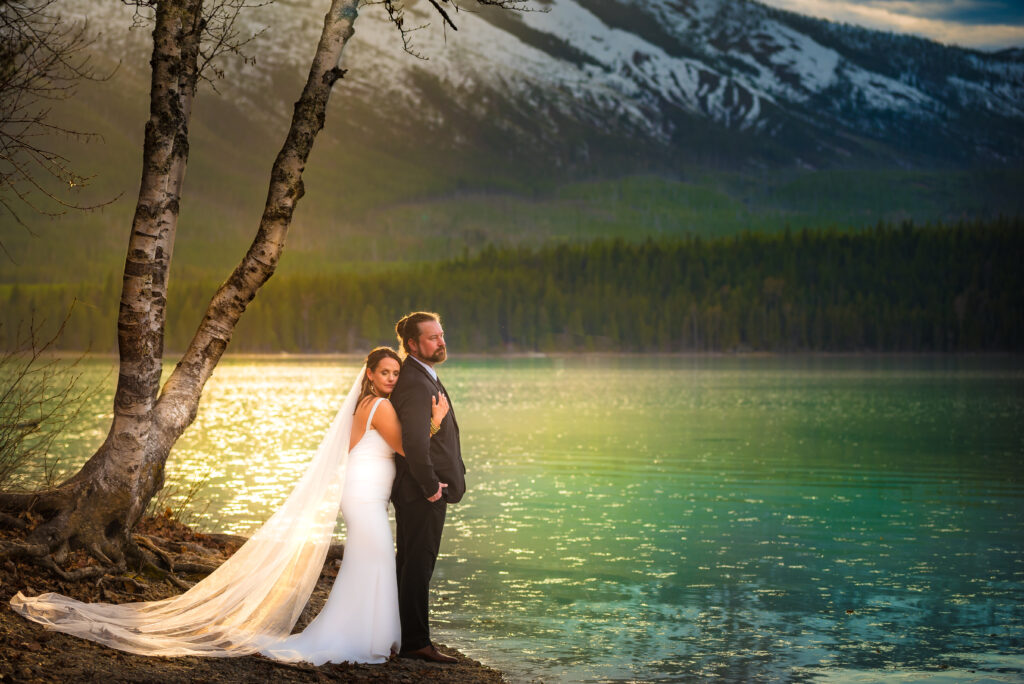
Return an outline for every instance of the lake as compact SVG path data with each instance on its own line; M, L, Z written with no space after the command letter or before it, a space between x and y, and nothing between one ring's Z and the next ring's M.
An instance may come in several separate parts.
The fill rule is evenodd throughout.
M718 678L724 681L1022 681L1024 669L1024 363L1012 357L722 357L587 357L453 360L439 369L459 414L469 493L450 511L434 582L434 636L520 681L669 681ZM192 482L203 482L188 507L191 522L207 530L244 533L260 523L286 497L351 383L359 361L351 359L226 359L210 381L196 421L173 451L167 468L173 506ZM104 437L115 376L108 361L88 361L84 378L104 387L59 445L68 469L80 464Z

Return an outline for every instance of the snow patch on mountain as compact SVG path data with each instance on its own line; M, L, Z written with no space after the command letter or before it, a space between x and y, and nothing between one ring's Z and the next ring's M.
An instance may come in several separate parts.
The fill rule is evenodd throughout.
M765 55L774 72L763 70L761 81L768 90L778 83L793 82L799 84L799 88L790 88L788 93L795 97L801 97L801 90L807 92L819 92L835 83L841 59L835 51L823 47L811 39L775 22L764 22L751 37L754 49ZM744 54L740 57L752 61L759 66L751 54ZM790 77L784 80L777 77L780 73Z

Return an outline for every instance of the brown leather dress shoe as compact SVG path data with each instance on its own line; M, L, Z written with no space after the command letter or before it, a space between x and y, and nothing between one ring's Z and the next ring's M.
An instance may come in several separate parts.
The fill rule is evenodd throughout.
M436 649L432 643L417 650L400 652L399 656L405 658L418 659L441 663L454 663L458 662L456 658L443 654Z

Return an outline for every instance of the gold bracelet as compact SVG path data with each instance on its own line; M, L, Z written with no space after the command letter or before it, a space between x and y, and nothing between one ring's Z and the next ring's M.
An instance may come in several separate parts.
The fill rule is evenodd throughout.
M430 430L430 436L434 436L436 434L440 431L440 426L434 423L433 419L431 418L429 432Z

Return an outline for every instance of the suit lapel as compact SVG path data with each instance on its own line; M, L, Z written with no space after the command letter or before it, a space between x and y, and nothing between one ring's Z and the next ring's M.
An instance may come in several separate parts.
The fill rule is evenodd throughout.
M424 375L429 382L439 389L443 390L443 386L440 384L439 380L435 380L434 378L422 364L408 356L403 366L403 370L408 367L411 367L417 370Z
M451 417L454 425L458 430L458 424L455 413L454 407L451 400L450 396L443 384L438 379L436 384L440 387L441 390L448 399L449 403L449 414Z
M432 385L442 392L449 399L449 413L456 428L458 428L458 424L456 418L454 408L452 404L450 396L444 386L439 379L435 379L421 363L411 357L407 357L402 367L403 371L408 367L412 367L419 371Z

